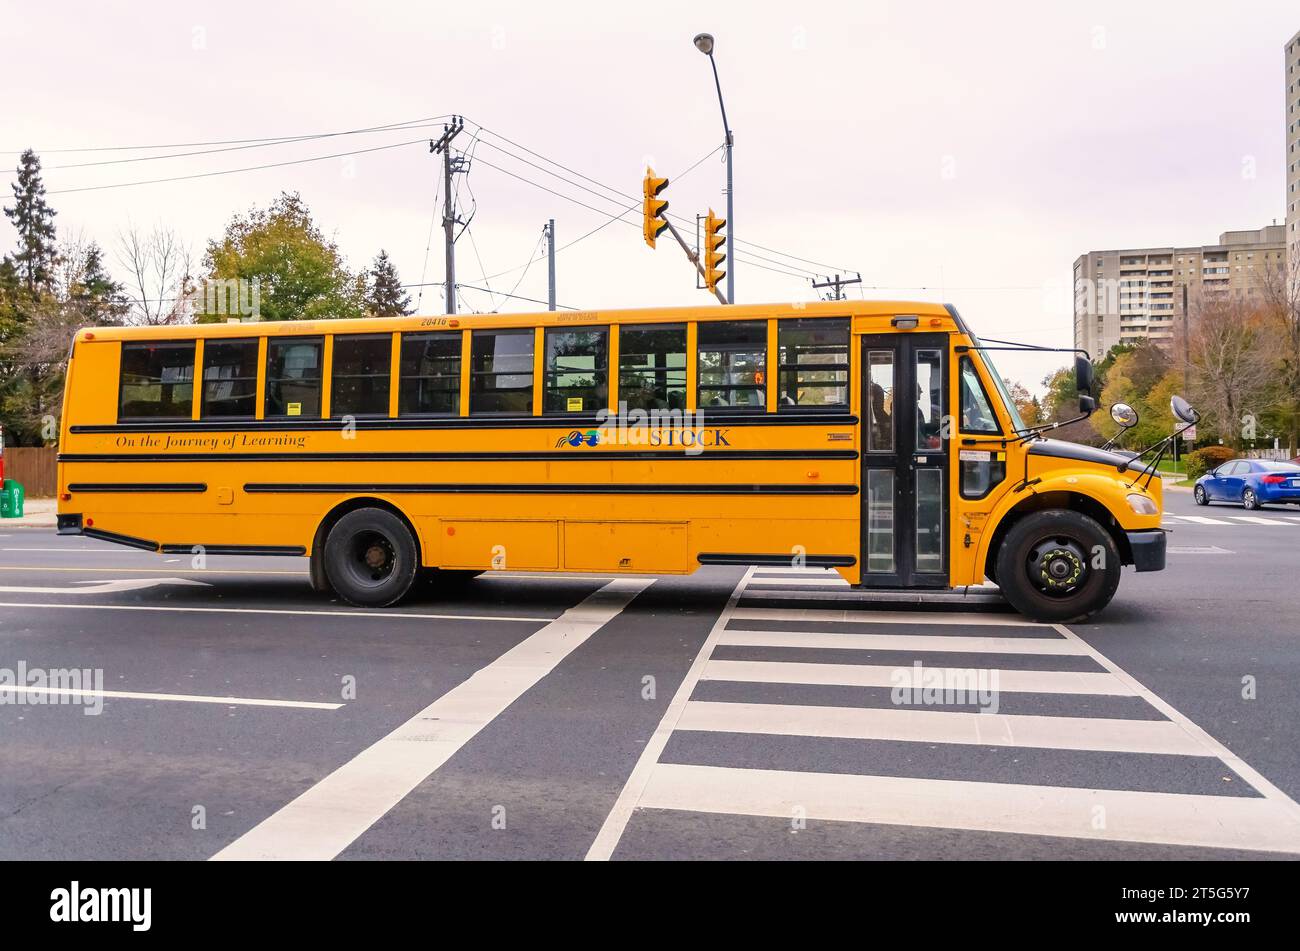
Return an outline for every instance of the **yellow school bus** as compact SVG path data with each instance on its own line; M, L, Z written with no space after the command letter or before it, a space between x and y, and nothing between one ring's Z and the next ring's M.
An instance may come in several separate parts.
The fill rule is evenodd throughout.
M1164 567L1160 481L1135 473L1129 457L1027 433L986 348L950 305L868 301L546 313L86 329L75 336L68 371L60 440L58 529L156 552L307 556L313 587L358 605L387 606L402 600L421 577L437 584L492 569L564 572L684 574L702 565L787 565L834 568L850 583L868 589L943 589L995 581L1015 608L1039 620L1081 619L1109 603L1125 564L1144 572Z

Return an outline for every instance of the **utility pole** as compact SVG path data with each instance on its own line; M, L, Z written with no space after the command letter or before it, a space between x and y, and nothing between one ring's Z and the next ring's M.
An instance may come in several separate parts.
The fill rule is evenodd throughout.
M1183 328L1184 332L1183 349L1183 391L1185 398L1189 391L1190 345L1190 322L1188 304L1188 285L1184 282L1182 289Z
M555 219L549 219L546 230L548 253L548 311L556 311L556 276L555 255L556 251L555 232Z
M842 278L840 274L835 274L833 278L828 278L823 282L813 281L812 286L815 290L828 287L833 289L829 300L836 301L845 299L843 288L848 285L861 283L860 272L854 278Z
M455 273L455 258L454 251L456 219L452 183L452 174L464 171L464 159L459 157L453 159L450 147L452 140L464 129L462 117L453 117L451 125L444 125L443 135L436 141L430 140L430 152L436 154L442 154L445 192L443 222L445 245L445 280L446 314L455 314L457 289Z

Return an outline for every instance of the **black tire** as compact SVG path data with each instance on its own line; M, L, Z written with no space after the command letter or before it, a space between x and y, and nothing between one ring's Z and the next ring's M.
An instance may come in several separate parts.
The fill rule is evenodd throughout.
M1208 494L1203 485L1196 485L1194 489L1194 500L1197 505L1206 506L1209 504L1209 499Z
M387 510L369 507L356 510L345 515L332 527L325 542L324 567L326 577L337 594L350 604L367 607L387 607L400 602L409 592L418 575L419 561L416 539L403 520Z
M1242 503L1244 509L1253 511L1259 509L1261 505L1256 494L1253 489L1247 487L1243 490Z
M1122 568L1120 555L1114 540L1100 524L1089 516L1072 510L1052 509L1029 514L1014 525L1003 540L996 559L996 571L1001 591L1014 608L1033 620L1049 622L1077 622L1094 615L1109 603L1118 587Z

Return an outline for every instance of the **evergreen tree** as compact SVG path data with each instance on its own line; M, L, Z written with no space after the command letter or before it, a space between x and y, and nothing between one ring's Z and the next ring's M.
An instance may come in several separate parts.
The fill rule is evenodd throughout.
M12 257L13 266L23 289L33 298L49 289L53 281L57 257L55 242L54 212L45 201L45 190L41 177L39 157L29 149L22 153L17 171L17 180L12 186L14 205L5 207L4 212L16 229L18 237L18 250Z
M365 303L368 315L378 317L404 316L413 313L410 297L405 292L396 268L385 251L381 249L369 274Z

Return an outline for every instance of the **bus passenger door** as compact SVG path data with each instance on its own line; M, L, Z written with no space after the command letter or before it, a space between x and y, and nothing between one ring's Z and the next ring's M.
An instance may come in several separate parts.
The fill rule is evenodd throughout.
M862 343L862 441L861 584L867 587L946 587L948 583L947 519L948 463L951 421L944 413L948 405L947 378L948 340L945 334L864 335Z

